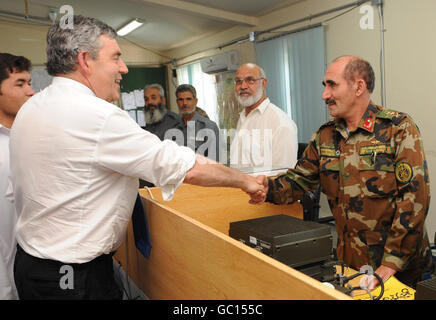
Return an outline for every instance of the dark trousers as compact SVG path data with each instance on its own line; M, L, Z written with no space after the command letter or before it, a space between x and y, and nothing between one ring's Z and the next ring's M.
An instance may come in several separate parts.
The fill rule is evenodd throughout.
M25 300L39 300L43 299L56 300L109 300L122 298L122 293L116 283L114 277L112 255L103 255L96 258L89 262L81 264L67 264L57 261L46 259L42 259L29 255L18 245L17 250L14 267L14 276L19 298Z

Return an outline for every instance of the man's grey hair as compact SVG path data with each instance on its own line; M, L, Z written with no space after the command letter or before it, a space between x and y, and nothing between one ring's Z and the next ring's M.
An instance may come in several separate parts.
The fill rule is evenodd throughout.
M114 29L106 24L96 19L79 15L73 16L73 28L67 28L60 23L60 21L50 27L47 34L47 72L53 76L60 74L67 74L75 70L78 62L77 57L80 52L85 51L89 53L92 59L97 59L99 51L102 45L99 39L100 35L105 35L111 38L115 39L117 35Z
M177 98L178 94L178 93L183 92L190 92L195 100L197 98L196 94L196 90L195 87L189 84L181 84L176 88L176 92L175 94Z
M353 56L349 56L345 55L337 58L332 62L336 62L342 59L350 59L344 69L344 77L348 83L350 88L357 78L361 78L365 81L367 89L368 89L369 93L373 93L375 85L375 74L372 67L369 62L359 57Z
M154 83L152 84L146 85L144 88L144 92L148 90L149 89L156 89L158 90L161 97L162 98L164 98L165 95L163 87L159 84L158 83Z

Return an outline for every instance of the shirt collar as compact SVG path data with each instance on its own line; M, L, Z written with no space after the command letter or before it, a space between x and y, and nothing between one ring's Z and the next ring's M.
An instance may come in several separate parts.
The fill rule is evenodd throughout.
M8 136L10 135L10 129L4 126L0 123L0 133L4 134Z
M262 114L264 113L268 106L269 106L270 102L269 98L266 98L262 103L249 113L249 115L253 113L254 112L260 112ZM244 108L241 113L241 116L246 117L245 114L245 108Z
M191 121L197 121L199 119L200 115L196 112L195 111L193 117L187 122ZM184 128L187 128L187 123L185 125L185 122L183 118L183 116L181 116L181 123Z
M200 117L200 115L196 112L194 112L194 114L192 118L191 117L191 121L195 121L199 119Z
M55 76L52 81L52 84L63 85L65 85L69 87L69 88L73 88L85 94L96 96L94 92L88 87L82 83L78 81L65 77L59 76Z

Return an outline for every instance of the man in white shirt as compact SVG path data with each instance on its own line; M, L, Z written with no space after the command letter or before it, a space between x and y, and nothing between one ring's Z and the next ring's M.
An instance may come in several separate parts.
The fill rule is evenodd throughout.
M5 53L0 53L0 300L18 299L13 276L13 264L16 250L15 229L17 218L16 212L13 203L5 197L9 182L9 139L10 129L17 113L19 109L34 93L30 85L31 78L29 71L31 67L31 62L24 57Z
M51 26L47 35L47 72L54 76L52 84L25 103L16 117L10 138L11 170L14 197L19 218L17 224L17 251L14 269L15 281L20 299L121 299L121 294L113 278L112 254L122 243L137 195L139 178L161 186L164 199L170 199L175 191L183 182L205 186L239 187L251 196L252 202L264 196L264 186L258 183L258 179L240 173L195 154L192 150L168 140L161 141L158 137L140 128L127 113L109 102L119 99L120 79L128 70L122 59L115 32L111 27L93 18L74 16L72 28L66 28L58 23ZM74 282L66 281L73 276Z
M248 167L277 168L292 168L296 165L298 146L297 127L285 112L270 102L266 95L265 90L268 81L262 68L252 63L241 65L236 74L235 83L235 95L238 101L244 108L240 114L234 138L233 138L230 150L230 165L241 168Z

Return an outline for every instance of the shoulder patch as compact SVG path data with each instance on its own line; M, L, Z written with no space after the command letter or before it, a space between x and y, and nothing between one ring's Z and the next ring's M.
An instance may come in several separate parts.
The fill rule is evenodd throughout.
M389 109L382 109L376 116L376 117L382 119L386 119L390 120L396 124L396 125L400 123L401 121L407 117L407 114L393 110Z
M410 164L406 162L398 162L395 167L395 174L396 180L400 183L404 184L409 182L411 179L413 175L413 170Z

